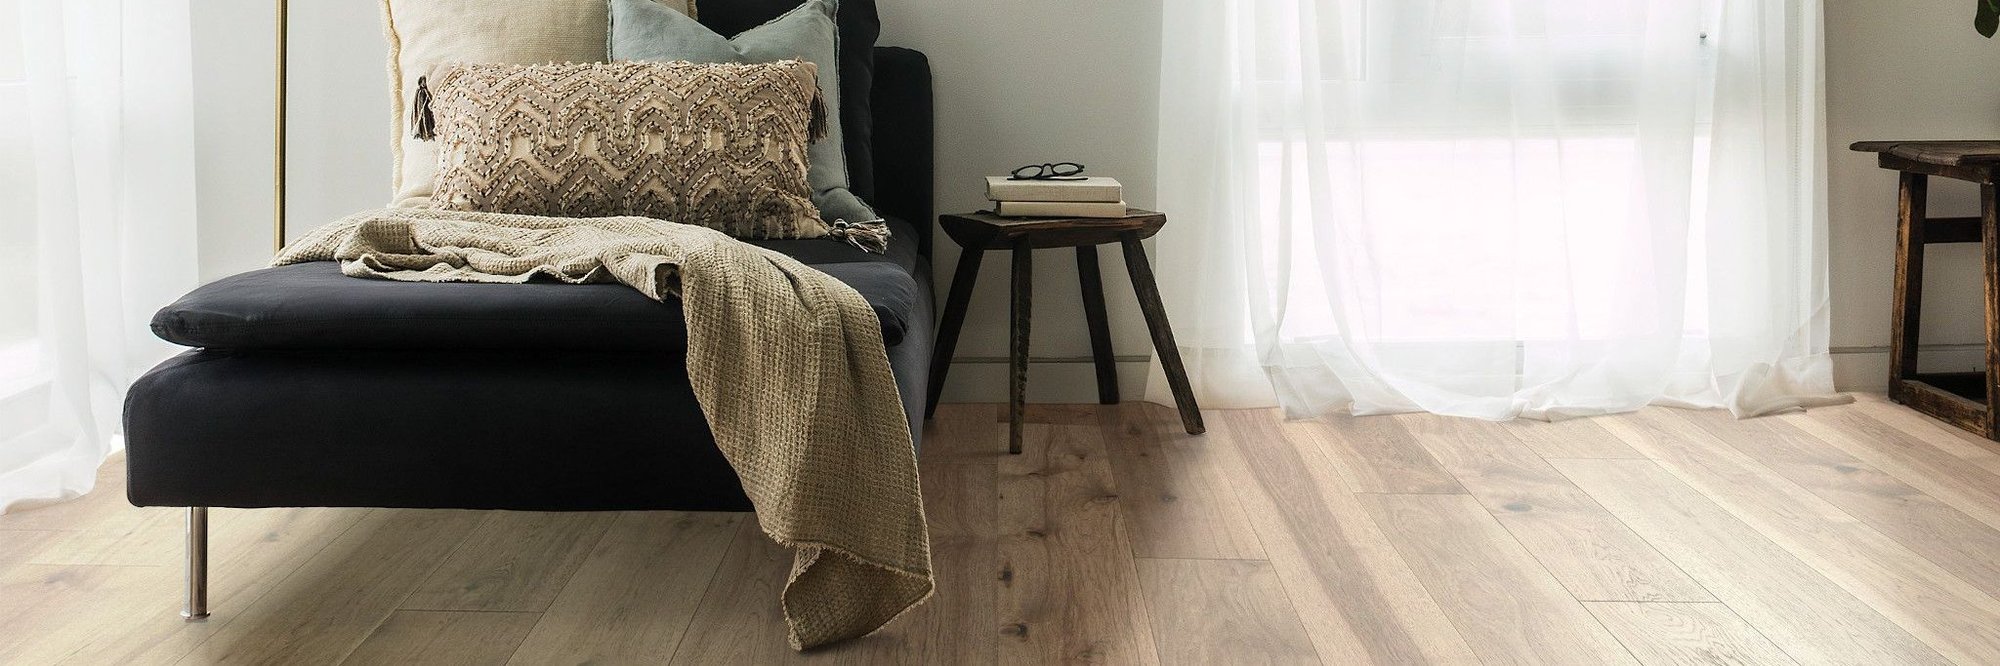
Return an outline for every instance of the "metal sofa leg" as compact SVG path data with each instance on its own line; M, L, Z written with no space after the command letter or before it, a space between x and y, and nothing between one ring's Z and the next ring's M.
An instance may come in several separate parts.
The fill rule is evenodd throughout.
M204 620L209 617L207 598L208 576L208 507L188 507L186 519L186 599L182 615L185 620L191 622Z

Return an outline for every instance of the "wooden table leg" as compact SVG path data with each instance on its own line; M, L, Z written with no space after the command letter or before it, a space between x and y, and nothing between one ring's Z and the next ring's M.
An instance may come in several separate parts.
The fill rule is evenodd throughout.
M1890 380L1888 389L1891 398L1899 402L1906 400L1903 382L1913 378L1917 371L1918 338L1925 249L1924 234L1927 216L1927 175L1901 171L1900 177L1897 245L1892 306L1892 334L1890 344Z
M1996 184L1982 184L1980 188L1984 274L1986 355L1985 438L2000 439L2000 202L1996 202Z
M955 351L956 345L982 261L984 250L976 247L962 250L956 269L935 346L928 381L928 393L925 414L926 419L934 415Z
M1126 265L1155 347L1187 433L1198 434L1205 432L1205 426L1197 405L1183 364L1146 254L1137 234L1127 232L1121 239Z
M1115 356L1111 339L1098 259L1098 249L1094 244L1076 247L1078 273L1084 309L1090 338L1100 404L1118 404L1120 395Z
M1029 353L1032 277L1032 249L1024 242L1012 249L1011 300L1010 304L1009 409L1009 454L1022 453L1026 381Z

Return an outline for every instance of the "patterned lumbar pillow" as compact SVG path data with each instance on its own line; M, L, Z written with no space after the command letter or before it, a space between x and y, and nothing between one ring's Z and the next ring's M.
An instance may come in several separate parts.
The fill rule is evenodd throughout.
M809 146L826 132L827 110L816 83L814 64L792 60L766 64L635 63L522 65L450 65L424 80L415 121L416 135L436 139L438 174L432 204L449 209L571 217L636 215L705 226L746 238L810 238L834 235L868 245L845 229L835 234L819 217L807 179Z
M808 0L776 18L729 38L723 37L688 15L680 6L655 0L609 0L609 55L613 61L648 61L739 62L754 63L796 58L814 62L819 67L821 93L831 108L841 109L840 56L835 0ZM812 145L810 181L814 189L814 200L826 220L838 224L865 222L880 219L873 209L851 191L841 123L834 122L827 136Z
M424 205L433 188L435 161L434 146L414 139L406 125L418 77L445 63L495 63L600 62L606 60L607 0L544 0L522 1L466 0L381 0L391 86L391 121L395 130L393 200L394 205ZM685 0L658 0L662 10L689 11Z

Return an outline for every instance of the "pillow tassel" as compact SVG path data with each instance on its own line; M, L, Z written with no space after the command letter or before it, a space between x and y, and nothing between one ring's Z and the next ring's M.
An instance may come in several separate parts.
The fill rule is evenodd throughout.
M419 76L412 104L412 117L413 135L417 140L429 141L435 139L435 119L431 107L431 96L427 84L427 76Z
M811 113L808 130L809 136L807 141L815 143L826 137L829 129L829 112L823 94L819 87L814 85L811 103Z
M877 219L856 223L849 222L844 219L835 219L830 226L828 233L831 237L845 241L866 252L881 254L886 252L891 232L884 219Z

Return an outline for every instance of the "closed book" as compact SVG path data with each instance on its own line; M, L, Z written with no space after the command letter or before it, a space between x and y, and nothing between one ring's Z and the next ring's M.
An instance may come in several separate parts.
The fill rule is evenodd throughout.
M1009 202L1095 202L1112 203L1122 201L1122 185L1114 178L1093 176L1078 180L1015 180L1002 176L988 176L987 181L987 198L994 201Z
M1036 201L997 201L996 206L996 214L1009 217L1066 217L1089 218L1118 218L1126 216L1127 207L1124 201L1110 202L1058 202Z

